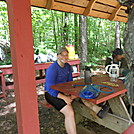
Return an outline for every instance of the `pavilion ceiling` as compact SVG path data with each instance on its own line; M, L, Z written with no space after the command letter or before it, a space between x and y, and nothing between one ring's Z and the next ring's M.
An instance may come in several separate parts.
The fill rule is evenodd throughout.
M100 18L117 21L124 22L126 23L128 19L128 14L125 13L125 11L127 8L127 7L119 5L119 3L115 0L31 0L31 5L34 6L44 8L50 10L54 10L66 12L80 14L86 16L90 16Z

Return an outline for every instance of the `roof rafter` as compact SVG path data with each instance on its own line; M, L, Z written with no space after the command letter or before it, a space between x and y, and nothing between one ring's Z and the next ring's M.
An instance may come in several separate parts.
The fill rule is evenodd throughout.
M47 0L46 7L46 9L51 10L52 9L54 4L54 0Z
M112 13L108 19L111 21L114 20L120 10L122 6L118 4L117 5L115 9Z
M91 15L90 14L92 10L93 6L97 0L93 0L89 1L89 2L86 8L85 9L84 13L82 14L85 16Z
M112 20L121 22L125 22L125 24L128 20L128 14L126 14L125 10L128 8L124 6L120 6L116 0L29 0L31 1L31 5L34 6L44 8L46 8L50 10L54 10L66 12L78 14L82 15L95 17L99 18Z

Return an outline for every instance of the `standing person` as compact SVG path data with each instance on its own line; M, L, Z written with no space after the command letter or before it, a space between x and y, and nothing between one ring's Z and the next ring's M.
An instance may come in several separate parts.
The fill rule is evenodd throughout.
M47 69L46 76L45 93L45 97L48 103L49 103L55 108L59 111L64 114L65 118L65 127L68 134L76 134L76 126L74 116L74 112L71 104L73 100L74 99L70 96L66 96L61 92L53 89L49 86L54 85L60 83L71 81L73 80L72 77L72 71L71 66L67 63L68 59L68 50L64 47L62 47L58 49L57 54L57 61L56 61Z
M124 76L129 72L127 63L123 55L123 50L119 48L117 48L113 51L112 56L108 57L107 58L105 64L105 66L113 64L118 64L119 65L120 73L120 74Z

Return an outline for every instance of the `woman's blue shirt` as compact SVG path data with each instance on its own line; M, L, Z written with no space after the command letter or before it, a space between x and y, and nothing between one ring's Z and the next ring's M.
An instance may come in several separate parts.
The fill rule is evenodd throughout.
M47 69L46 74L46 80L45 89L44 87L45 91L46 91L51 95L55 97L57 97L57 96L59 92L60 91L55 90L49 87L52 85L53 85L65 82L71 81L73 80L72 75L72 70L71 66L67 63L65 63L64 67L60 67L58 63L57 62L56 60L52 65L49 65L51 66Z

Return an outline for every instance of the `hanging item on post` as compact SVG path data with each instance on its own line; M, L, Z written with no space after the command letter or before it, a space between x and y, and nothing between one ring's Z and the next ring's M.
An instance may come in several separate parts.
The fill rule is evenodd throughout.
M94 84L90 85L73 85L73 87L80 86L84 86L84 88L79 92L79 96L82 98L87 99L93 99L98 97L100 92L105 93L113 93L114 91L114 89L108 86L102 85L97 85ZM110 91L104 91L100 90L101 87L106 88L112 90Z

